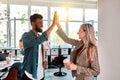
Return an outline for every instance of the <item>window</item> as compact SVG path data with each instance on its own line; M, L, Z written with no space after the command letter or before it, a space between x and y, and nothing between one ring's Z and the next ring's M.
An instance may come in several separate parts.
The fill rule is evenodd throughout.
M7 47L7 26L6 21L2 20L0 20L0 47Z
M95 36L98 41L98 23L94 23L94 26L93 24L95 31Z
M16 19L27 19L28 17L28 7L24 5L10 5L10 17L12 20L15 16Z
M0 7L0 47L7 47L7 19L6 21L7 15L7 6L5 4L1 4Z
M12 42L10 43L12 43L11 47L15 47L13 46L19 47L19 41L21 38L23 34L23 33L28 31L28 21L24 20L16 20L16 22L12 21L11 22L11 31L12 29L11 34ZM14 31L15 31L16 35L16 37L13 36L15 36ZM15 42L17 43L14 43L14 41L15 39L16 41ZM16 28L13 27L15 26ZM15 22L15 25L14 24ZM15 30L15 29L16 29L17 30Z
M98 13L97 9L85 9L85 20L87 21L91 20L98 21Z
M59 16L60 22L61 25L65 33L66 31L66 17L67 13L66 15L67 11L66 13L66 8L55 7L51 7L50 16L50 20L52 21L53 20L54 12L57 11ZM50 38L51 43L51 47L59 47L60 44L60 47L64 47L65 46L65 42L56 34L57 29L57 25L52 32Z
M88 22L92 22L93 25L95 30L95 36L98 41L98 10L96 9L85 9L85 20Z
M28 31L29 30L28 21L28 7L24 5L10 5L10 13L11 27L11 47L19 47L19 41L21 38L23 33ZM15 31L15 35L14 33Z
M79 32L80 26L83 22L83 9L79 8L69 8L68 10L69 18L68 27L68 31L69 37L75 39L79 39L79 36L77 34L78 30Z
M43 20L48 20L48 8L47 7L39 6L31 6L31 14L33 14L37 13L42 15L43 16Z
M50 13L51 15L50 16L52 21L54 14L54 12L57 11L59 16L60 21L66 21L67 14L66 9L67 8L55 7L51 7L51 12Z
M57 27L56 25L52 32L50 38L51 43L51 47L55 47L53 48L59 47L60 44L60 47L65 47L66 44L65 43L56 33L57 29ZM65 22L60 22L61 26L64 31L65 33L66 31L66 26Z
M8 23L10 23L9 28L7 28L7 23L8 15L7 15L8 13L6 4L1 4L0 7L0 41L0 48L1 46L5 47L8 45L6 44L11 44L10 47L18 47L20 38L21 38L23 33L29 31L31 25L29 23L29 16L36 13L41 14L43 17L43 31L44 31L50 26L53 19L54 13L54 11L57 11L59 16L60 22L61 25L63 29L67 36L71 37L69 38L79 39L79 35L78 37L77 32L79 31L80 25L87 22L88 23L92 23L94 26L96 35L96 39L98 39L98 10L96 9L82 8L74 7L65 7L41 6L31 5L29 9L28 6L29 5L9 5L10 7L10 20L9 18ZM51 47L58 47L60 45L62 47L71 47L71 46L66 44L56 33L57 28L56 25L50 36ZM10 29L10 33L12 34L7 33L7 29L11 28ZM10 37L11 41L6 41L9 40ZM9 8L8 9L9 11ZM7 43L8 42L10 43Z
M77 33L79 31L80 27L80 25L83 23L79 22L70 22L68 23L69 29L68 28L69 33L69 37L75 39L79 39L79 37Z
M48 27L48 7L44 6L31 6L31 15L32 15L36 13L41 14L43 17L43 22L44 20L43 25L43 30L45 31Z
M68 17L70 21L83 21L83 9L77 8L69 8L68 11L69 16Z
M44 21L43 24L43 31L46 31L47 30L49 26L48 25L48 21Z

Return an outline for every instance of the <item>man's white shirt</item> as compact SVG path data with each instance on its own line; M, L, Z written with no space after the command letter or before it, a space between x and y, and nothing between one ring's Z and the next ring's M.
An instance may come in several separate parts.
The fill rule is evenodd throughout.
M43 65L42 56L42 48L40 43L38 50L38 62L37 75L37 79L34 79L32 74L31 74L26 71L25 70L25 74L27 75L27 77L33 80L39 80L43 78L44 76L44 69L42 65Z

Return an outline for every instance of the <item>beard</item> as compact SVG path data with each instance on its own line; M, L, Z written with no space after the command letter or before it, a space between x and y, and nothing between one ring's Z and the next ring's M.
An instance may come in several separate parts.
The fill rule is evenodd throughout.
M42 27L44 26L39 26L35 25L35 29L37 33L38 32L42 33L43 32Z

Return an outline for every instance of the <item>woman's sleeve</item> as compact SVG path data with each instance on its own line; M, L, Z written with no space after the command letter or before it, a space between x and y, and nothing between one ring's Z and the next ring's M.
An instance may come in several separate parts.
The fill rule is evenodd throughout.
M72 45L76 46L79 42L79 40L72 39L66 36L66 35L63 31L62 29L58 29L56 33L61 37L63 41Z
M90 68L79 66L78 66L77 70L77 74L81 74L81 73L86 75L87 76L95 76L99 75L100 71L100 69L98 57L98 52L96 50L93 61L90 62L91 66Z

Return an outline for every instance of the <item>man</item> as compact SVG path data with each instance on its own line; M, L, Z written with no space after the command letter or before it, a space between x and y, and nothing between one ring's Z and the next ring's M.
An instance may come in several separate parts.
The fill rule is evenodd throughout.
M20 54L23 55L24 55L24 51L22 39L20 39L19 42Z
M43 56L41 52L43 52L42 50L42 46L43 42L48 40L48 37L56 24L56 20L57 14L55 11L54 16L54 17L52 25L44 32L42 34L43 23L43 19L42 15L38 14L35 14L30 17L30 21L32 26L32 30L29 32L24 33L22 37L23 44L24 50L24 54L23 69L22 80L32 80L36 79L39 80L43 80L44 77L42 71L43 73L43 68L42 70L41 66L45 67L46 66L46 62L44 61ZM42 33L41 35L37 34L39 33ZM42 58L42 63L41 61Z

